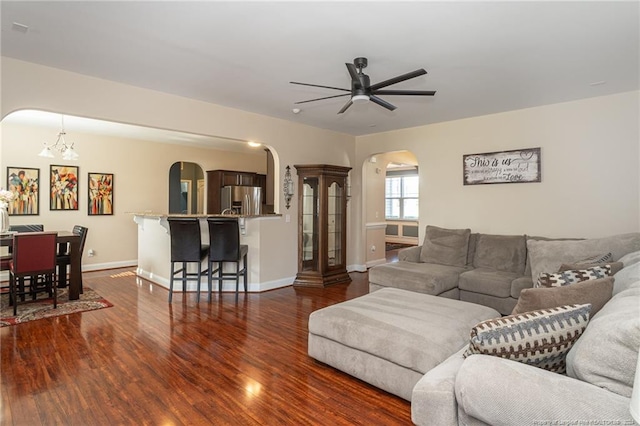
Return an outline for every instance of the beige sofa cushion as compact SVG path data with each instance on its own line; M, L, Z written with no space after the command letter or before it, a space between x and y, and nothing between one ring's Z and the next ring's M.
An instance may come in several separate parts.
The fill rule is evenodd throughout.
M510 297L511 293L511 288L513 280L517 278L516 274L512 272L497 271L493 269L479 268L462 273L460 276L458 285L459 289L498 297Z
M528 288L533 288L533 281L530 276L522 276L512 281L511 287L511 291L510 296L513 298L518 299L520 295L522 290Z
M458 287L458 280L460 273L464 272L466 269L462 267L456 267L436 264L418 263L401 261L375 266L369 270L369 282L386 287L393 287L425 294L438 295L442 293Z
M466 266L470 233L470 229L449 229L432 226L427 226L425 237L421 252L420 261L427 263L433 263L451 266L457 266L462 267Z
M499 271L512 272L522 276L525 268L526 254L526 239L524 235L500 235L478 234L473 263L476 268L482 268L493 269Z
M585 332L570 351L567 357L567 374L571 377L590 383L629 398L631 395L640 343L640 281L637 281L611 299L591 321Z
M630 233L601 238L576 241L538 241L530 239L527 242L529 257L531 264L532 277L535 281L541 272L556 272L563 263L572 263L583 260L588 257L610 252L613 254L614 262L629 253L640 250L640 233Z

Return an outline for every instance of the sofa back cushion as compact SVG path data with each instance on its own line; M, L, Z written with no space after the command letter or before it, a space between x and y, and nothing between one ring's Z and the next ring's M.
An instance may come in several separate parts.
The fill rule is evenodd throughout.
M640 233L629 233L602 238L577 241L538 241L530 239L527 242L529 257L531 262L532 278L536 281L541 272L556 272L563 263L573 263L584 259L590 256L594 256L611 252L613 255L613 260L616 261L626 254L640 250Z
M640 281L640 251L628 254L619 260L625 265L622 270L615 274L615 279L614 283L613 296L627 289L634 283Z
M590 322L584 333L567 354L567 374L572 377L606 389L628 398L631 396L640 345L640 280L613 297Z
M579 241L584 239L582 238L552 238L537 236L526 235L527 245L529 240L544 241ZM531 268L531 259L529 255L528 248L527 249L527 257L524 275L530 276L532 275Z
M523 235L513 235L515 236L504 235L478 234L473 264L477 268L484 268L507 272L512 272L522 276L524 271L526 258L526 237Z
M422 248L420 258L422 262L439 264L453 266L465 267L467 262L468 245L469 243L470 229L449 229L432 226L427 226L426 229L425 239Z

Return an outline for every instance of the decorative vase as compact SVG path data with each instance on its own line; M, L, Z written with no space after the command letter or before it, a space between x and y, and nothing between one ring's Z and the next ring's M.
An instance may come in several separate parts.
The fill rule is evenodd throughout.
M4 233L8 231L9 229L9 217L7 209L7 207L5 206L0 205L0 233Z

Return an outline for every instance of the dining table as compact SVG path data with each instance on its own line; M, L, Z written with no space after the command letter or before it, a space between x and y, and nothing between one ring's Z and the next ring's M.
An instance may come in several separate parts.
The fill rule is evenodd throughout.
M81 236L70 231L62 230L64 231L49 231L57 233L57 240L58 244L69 244L70 267L70 271L68 283L69 290L68 291L69 300L75 300L79 299L82 288L82 279L81 262L82 254L80 251ZM5 247L13 247L13 233L0 234L0 246Z

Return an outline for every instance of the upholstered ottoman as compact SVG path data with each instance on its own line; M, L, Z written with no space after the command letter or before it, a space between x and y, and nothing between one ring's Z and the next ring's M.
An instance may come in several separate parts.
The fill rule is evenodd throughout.
M410 401L413 387L422 376L468 343L471 328L480 321L501 316L496 310L481 305L393 288L384 288L372 293L315 311L309 317L308 353L312 357L375 386Z

